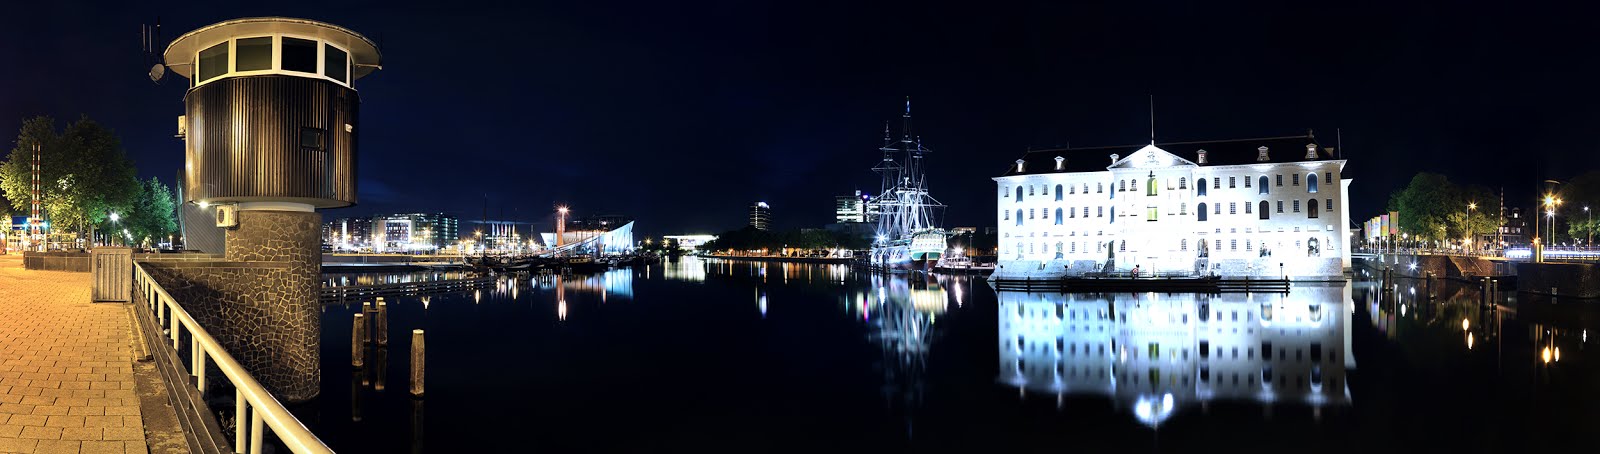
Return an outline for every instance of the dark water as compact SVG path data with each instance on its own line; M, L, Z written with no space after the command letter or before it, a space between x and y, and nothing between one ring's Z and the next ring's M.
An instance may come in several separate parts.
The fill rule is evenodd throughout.
M1422 282L1403 281L1396 292L1381 292L1368 282L1329 286L1297 285L1291 295L1087 294L995 293L982 280L962 277L913 278L861 275L839 266L709 262L688 258L682 262L561 280L524 278L475 292L389 298L389 347L368 349L366 368L351 368L351 321L360 304L328 306L324 320L324 389L319 400L296 411L322 439L339 452L391 452L923 450L950 451L1347 451L1351 449L1454 451L1595 450L1600 444L1600 371L1587 354L1587 332L1598 320L1589 302L1490 298L1469 287L1437 283L1432 300ZM419 400L407 395L409 331L427 330L427 395ZM338 282L368 282L372 276L328 276ZM438 278L428 273L384 279Z

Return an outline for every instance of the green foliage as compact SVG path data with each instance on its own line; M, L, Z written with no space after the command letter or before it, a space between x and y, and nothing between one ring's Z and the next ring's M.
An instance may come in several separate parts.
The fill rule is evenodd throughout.
M870 242L866 239L843 233L817 229L807 229L780 231L764 231L747 226L741 229L722 233L717 239L700 246L703 250L716 251L731 249L739 251L765 249L776 251L782 248L821 249L843 248L848 249L863 249L870 246Z
M1592 171L1572 179L1564 185L1558 186L1559 192L1553 195L1563 200L1558 207L1558 223L1563 222L1567 224L1565 231L1571 238L1588 241L1590 236L1600 236L1600 217L1600 213L1592 211L1585 212L1584 208L1588 206L1592 210L1600 211L1600 171Z
M1390 195L1389 210L1399 212L1399 230L1421 240L1456 240L1481 233L1494 231L1498 225L1498 210L1497 197L1487 188L1480 186L1461 187L1449 181L1446 176L1424 172L1415 176L1407 187ZM1477 209L1469 210L1469 204L1477 203Z
M111 212L126 212L133 207L141 189L134 166L126 157L119 139L112 131L85 117L70 124L58 134L53 119L42 116L25 121L13 148L0 168L0 187L11 208L19 212L28 212L31 204L31 164L33 148L37 143L41 154L41 205L48 215L54 228L83 234L88 227L104 222Z
M171 189L156 178L153 177L141 183L141 190L132 211L124 215L125 225L133 237L133 244L143 244L147 238L150 243L158 243L169 235L174 235L177 229L176 218L176 198Z

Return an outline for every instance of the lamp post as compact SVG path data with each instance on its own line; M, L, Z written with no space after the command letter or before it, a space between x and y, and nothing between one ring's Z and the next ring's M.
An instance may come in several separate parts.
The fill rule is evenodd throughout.
M1584 206L1583 209L1587 216L1588 220L1586 225L1587 235L1585 243L1585 246L1592 248L1592 240L1594 228L1595 227L1593 223L1592 214L1588 206Z
M1472 216L1475 211L1476 206L1476 202L1469 202L1468 207L1468 216L1466 220L1466 227L1467 233L1466 237L1468 242L1463 246L1470 248L1472 243L1471 239L1473 238L1472 231ZM1470 252L1469 248L1466 252Z

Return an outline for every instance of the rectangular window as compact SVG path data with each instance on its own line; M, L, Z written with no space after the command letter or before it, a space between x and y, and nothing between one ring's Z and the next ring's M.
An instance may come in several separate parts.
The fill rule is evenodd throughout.
M1237 203L1235 202L1230 202L1229 205L1229 214L1237 214L1236 207L1237 209Z
M1213 189L1220 189L1220 183L1221 179L1219 178L1214 178L1213 181Z
M1104 208L1105 207L1101 206L1100 207L1096 207L1096 217L1103 217L1104 215Z
M1297 213L1300 212L1300 201L1298 200L1294 200L1292 204L1293 206L1293 211Z
M1158 208L1151 205L1148 209L1147 221L1156 221L1158 213L1157 214Z
M272 61L272 37L242 38L235 42L237 57L235 63L237 71L271 70Z
M347 76L348 72L347 57L347 53L330 45L324 44L324 74L330 78L344 83L348 83Z
M1300 175L1298 174L1293 174L1291 175L1292 185L1295 186L1299 186L1300 184Z
M284 70L311 73L317 73L317 42L312 40L283 37L281 51L281 64L280 68Z
M1282 187L1283 185L1283 179L1281 174L1277 174L1276 176L1275 174L1275 186Z
M1222 250L1221 240L1220 239L1216 239L1215 241L1214 239L1214 249L1219 251Z
M1033 196L1031 195L1035 195L1035 189L1034 185L1029 185L1028 188L1028 195Z
M1333 207L1332 203L1332 199L1330 198L1325 200L1324 208L1327 210L1331 211Z
M1237 249L1237 239L1230 239L1230 250L1236 251Z
M1324 182L1330 184L1334 182L1333 178L1332 180L1331 172L1325 172L1324 178Z
M1253 250L1252 241L1247 239L1246 242L1246 250L1249 251Z
M1244 181L1244 187L1246 188L1250 188L1252 187L1251 178L1246 177Z
M1030 219L1034 219L1035 217L1035 209L1031 208L1030 207L1028 214L1028 218Z
M1282 200L1276 202L1276 212L1282 214L1280 213L1284 213L1284 205Z
M1220 215L1221 213L1221 203L1217 203L1212 207L1214 208L1213 213L1214 214Z
M1010 220L1010 211L1008 210L1003 210L1003 220Z
M221 76L227 73L229 68L229 42L224 42L201 51L199 54L199 64L197 81L202 81Z
M302 148L314 149L319 151L324 149L324 134L322 129L309 127L303 127L301 130L301 137L300 144Z
M1186 203L1180 203L1180 210L1179 214L1182 215L1186 215L1187 213L1186 207Z
M1245 208L1245 213L1247 214L1251 214L1252 212L1252 204L1248 202L1244 204Z
M1236 188L1236 177L1229 176L1229 188Z

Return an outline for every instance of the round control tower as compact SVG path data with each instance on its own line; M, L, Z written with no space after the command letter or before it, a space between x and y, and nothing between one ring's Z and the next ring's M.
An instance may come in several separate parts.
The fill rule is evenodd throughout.
M173 40L163 54L167 68L191 82L184 99L185 115L179 119L179 133L185 140L184 201L212 211L223 230L223 261L207 266L176 267L170 270L194 291L184 304L278 398L296 402L314 397L320 389L320 306L318 301L321 257L320 216L314 209L345 207L357 203L356 177L359 99L354 82L380 68L381 56L373 41L339 25L280 16L228 20L196 29Z

